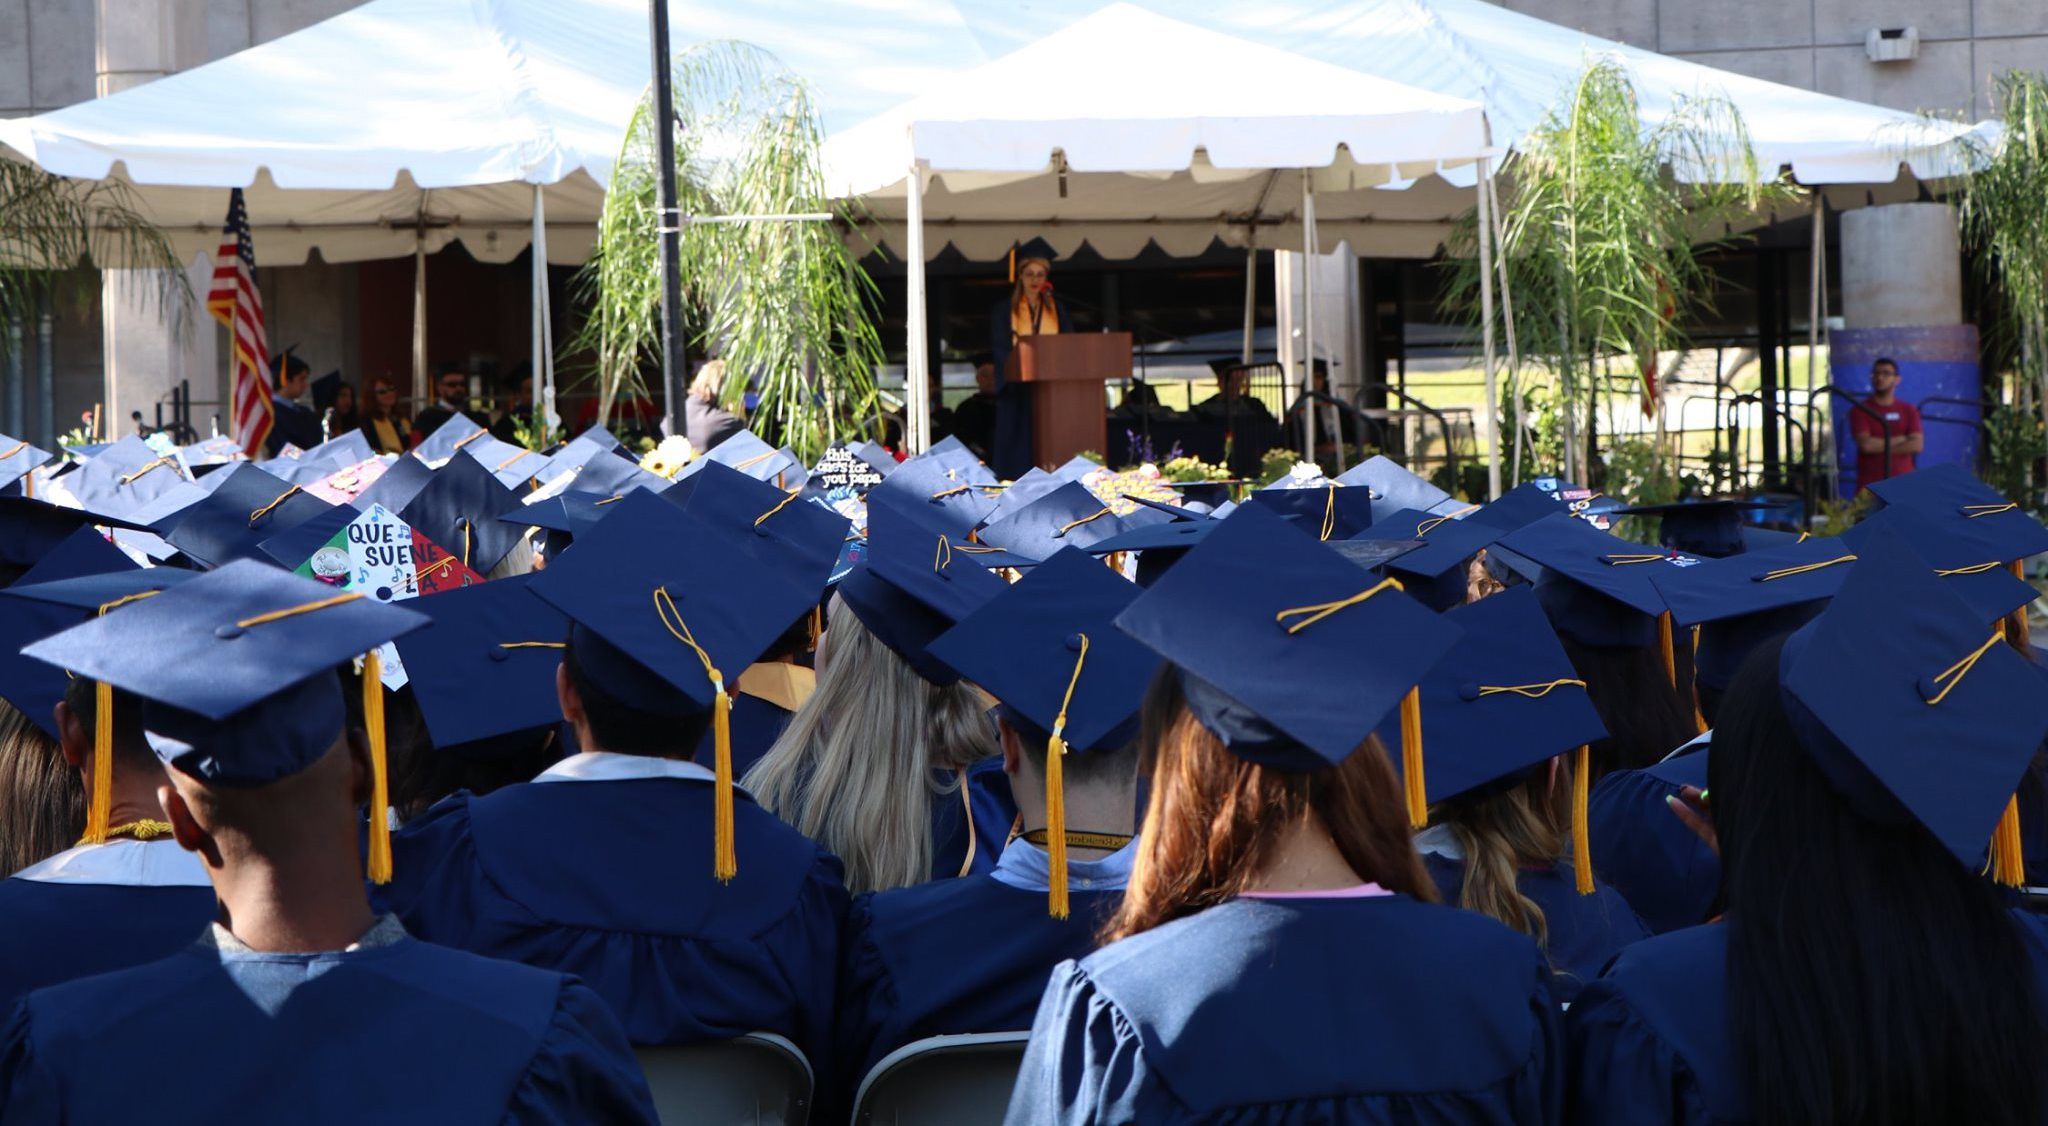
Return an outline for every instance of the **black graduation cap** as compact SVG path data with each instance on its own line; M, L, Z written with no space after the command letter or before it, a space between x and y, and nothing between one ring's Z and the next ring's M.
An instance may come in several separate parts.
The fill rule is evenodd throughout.
M1292 517L1297 525L1323 541L1349 539L1372 524L1372 495L1369 489L1342 486L1329 482L1305 488L1268 487L1254 491L1249 497L1251 504L1264 507L1283 516Z
M1034 236L1015 245L1012 252L1012 263L1023 260L1038 259L1049 263L1059 260L1059 254L1048 242L1041 237ZM1014 278L1014 264L1012 272Z
M1743 531L1745 513L1765 511L1784 507L1776 502L1726 499L1709 499L1615 508L1607 516L1635 515L1660 517L1659 540L1663 546L1702 557L1719 558L1742 553L1748 547Z
M294 353L298 345L293 343L272 356L267 366L271 377L271 386L279 387L287 376L311 371L309 365Z
M488 469L471 458L456 456L433 473L428 481L396 515L479 574L486 574L508 555L524 533L517 528L498 519L519 507L518 496L499 482Z
M232 466L222 474L223 480L206 498L181 511L163 533L164 538L204 567L216 567L236 559L260 557L259 544L335 507L295 485L284 482L251 462Z
M334 406L343 383L341 370L336 369L313 380L310 386L314 407L319 411Z

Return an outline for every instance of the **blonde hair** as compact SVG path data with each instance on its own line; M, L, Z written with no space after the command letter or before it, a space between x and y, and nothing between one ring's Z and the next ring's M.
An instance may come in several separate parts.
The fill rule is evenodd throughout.
M964 682L941 688L924 679L862 624L842 599L834 598L828 614L828 650L811 697L795 712L780 738L747 774L741 783L760 804L843 860L846 888L855 893L924 884L932 875L931 811L934 800L960 800L958 770L1000 752L981 697Z
M1552 769L1544 770L1510 789L1476 798L1453 801L1444 808L1443 819L1464 855L1464 874L1458 905L1496 920L1547 947L1547 920L1541 907L1518 889L1518 875L1524 867L1550 867L1569 854L1569 830L1563 795L1571 794L1572 778L1569 760L1559 758Z
M720 402L723 397L726 374L726 366L723 361L714 359L705 363L699 370L690 385L688 393L701 400L715 404Z

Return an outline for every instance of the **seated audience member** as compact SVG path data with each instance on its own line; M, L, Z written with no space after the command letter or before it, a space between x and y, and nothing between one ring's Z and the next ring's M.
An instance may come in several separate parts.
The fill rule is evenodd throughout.
M707 769L689 760L700 738L727 710L724 668L745 668L816 596L829 560L813 568L767 538L730 534L648 492L632 491L568 552L530 580L532 590L570 621L555 678L559 706L580 750L534 778L479 798L456 793L395 834L395 878L383 895L411 930L431 941L573 973L612 1005L636 1045L685 1044L768 1030L796 1041L820 1073L829 1075L829 1032L840 928L846 903L836 860L734 788L727 762Z
M430 436L444 424L458 415L466 417L480 427L488 428L492 423L487 414L472 409L469 404L470 388L468 374L459 364L445 362L437 367L433 386L437 397L434 403L416 413L412 426L412 441L415 446Z
M2048 732L2048 701L2041 670L2007 649L1912 551L1898 541L1864 543L1845 584L1818 619L1755 652L1732 683L1721 708L1709 767L1712 822L1723 862L1726 914L1715 922L1662 935L1629 947L1568 1013L1570 1120L1587 1123L1838 1122L2038 1123L2048 1102L2048 929L2037 916L2012 911L1999 883L2023 883L2011 790Z
M156 962L34 991L17 1004L0 1035L0 1116L8 1122L113 1122L134 1119L139 1098L158 1108L144 1116L184 1122L363 1122L654 1121L649 1093L616 1021L597 997L569 977L416 942L394 918L374 915L365 897L357 811L372 795L378 750L363 730L348 728L336 666L423 622L411 612L363 598L337 600L331 587L242 560L29 647L29 655L140 697L145 738L169 769L158 794L174 840L199 857L220 901L218 920L182 951ZM373 836L370 873L380 866Z
M1216 361L1211 364L1217 375L1218 392L1194 404L1193 412L1199 417L1212 420L1231 418L1261 417L1270 420L1272 416L1271 411L1264 401L1250 392L1250 371L1235 361Z
M1100 951L1054 969L1008 1109L1010 1124L1201 1121L1355 1123L1410 1120L1538 1123L1560 1121L1556 1008L1536 944L1490 919L1441 906L1411 842L1401 786L1373 730L1455 641L1456 630L1267 511L1241 508L1117 618L1117 627L1166 658L1145 715L1168 717L1140 737L1150 759L1150 800L1132 879Z
M156 793L166 774L143 736L140 702L126 693L110 691L112 723L104 753L97 746L96 684L88 679L72 680L57 713L62 758L82 784L79 791L94 794L92 824L75 845L0 882L0 967L0 1007L9 1006L33 989L157 960L186 947L215 917L215 897L203 865L171 839ZM102 752L111 758L104 798L94 784L96 756Z
M378 453L403 453L410 447L410 423L399 408L399 392L395 380L388 375L373 378L370 383L361 429L370 447Z
M529 365L523 363L514 367L500 383L501 400L499 405L500 415L488 428L496 440L519 446L519 430L523 427L531 428L533 424L534 401L533 396L533 375Z
M1451 611L1444 618L1465 630L1463 639L1420 685L1420 716L1427 754L1426 792L1435 822L1416 839L1427 869L1445 902L1478 912L1537 939L1553 969L1552 994L1566 1004L1623 946L1650 934L1622 896L1595 881L1583 812L1587 745L1604 734L1596 712L1531 592L1521 588ZM1398 731L1382 730L1382 740L1398 739Z
M1057 554L940 638L931 652L998 699L1004 766L1012 780L1024 832L1006 846L994 872L858 897L852 914L841 986L840 1023L851 1084L890 1052L924 1036L1028 1029L1054 964L1092 952L1097 932L1119 906L1134 854L1135 740L1140 704L1158 658L1114 630L1112 620L1140 590L1078 549Z
M265 441L265 451L275 457L287 446L294 446L303 451L311 449L323 441L319 416L305 401L311 387L311 369L306 363L289 349L271 360L273 421L271 429Z
M986 352L973 357L976 390L952 409L951 434L979 457L987 459L993 438L997 398L996 394L997 374L993 360Z

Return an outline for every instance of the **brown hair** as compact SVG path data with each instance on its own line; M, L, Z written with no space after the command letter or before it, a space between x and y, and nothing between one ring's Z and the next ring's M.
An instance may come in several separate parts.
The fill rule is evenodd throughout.
M76 771L66 762L56 741L48 737L20 711L0 700L0 875L15 872L74 846L85 829L85 792Z
M1524 867L1551 867L1568 852L1568 813L1563 803L1572 791L1568 760L1556 760L1556 769L1541 771L1512 788L1478 797L1455 799L1443 808L1442 819L1463 852L1464 872L1458 906L1492 918L1547 945L1547 921L1541 907L1518 889L1518 875Z
M1291 772L1252 763L1233 754L1187 710L1177 671L1168 665L1155 679L1147 696L1140 743L1152 787L1139 850L1121 909L1104 928L1104 943L1135 935L1226 901L1250 887L1269 863L1284 828L1311 815L1325 826L1341 855L1359 878L1426 902L1438 898L1411 841L1399 780L1377 739L1370 736L1340 764L1307 772Z

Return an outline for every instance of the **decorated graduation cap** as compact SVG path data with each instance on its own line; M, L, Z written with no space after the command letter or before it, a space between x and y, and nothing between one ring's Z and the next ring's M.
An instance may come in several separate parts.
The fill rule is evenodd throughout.
M154 752L168 765L209 785L235 788L267 785L300 772L327 754L347 721L336 666L363 655L364 719L369 731L373 772L368 875L377 883L391 876L379 645L427 623L423 616L352 592L337 594L329 587L250 560L241 560L38 642L25 654L141 697L145 733Z
M33 487L30 475L32 471L48 463L55 455L48 451L36 447L24 439L18 439L0 432L0 489L4 489L19 483L25 485L24 494Z
M1429 756L1426 798L1431 805L1517 779L1527 771L1567 751L1575 754L1572 809L1573 857L1578 892L1590 895L1594 889L1586 822L1590 768L1589 744L1607 734L1586 690L1531 590L1518 588L1449 611L1444 618L1464 631L1460 640L1418 685L1422 728L1428 734ZM1391 724L1381 723L1382 740L1398 736Z
M1932 568L1901 539L1882 531L1867 544L1829 609L1786 640L1779 666L1781 696L1800 743L1837 791L1860 816L1881 824L1920 823L1966 866L1978 867L1990 840L1994 879L2016 886L2024 883L2015 788L2048 733L2048 699L2040 671L2006 644L2002 631L1988 626L1932 574Z
M1400 509L1386 513L1352 540L1412 542L1419 545L1387 560L1387 567L1403 579L1404 590L1439 612L1464 603L1467 592L1466 564L1477 554L1505 534L1497 527L1413 509Z
M932 643L931 654L996 698L1011 723L1046 736L1046 847L1050 858L1049 913L1056 918L1068 918L1067 837L1062 760L1068 753L1111 752L1129 744L1136 734L1139 713L1148 683L1160 663L1158 655L1114 629L1114 618L1135 600L1140 590L1079 549L1064 548Z
M457 456L434 472L422 488L396 512L400 519L455 556L466 567L482 575L497 566L524 533L497 518L520 507L517 495L500 483L485 466L471 458ZM367 509L359 500L357 507Z
M1697 558L1619 539L1559 510L1503 538L1500 543L1545 568L1534 588L1557 632L1581 644L1601 648L1630 648L1660 643L1666 671L1676 685L1671 621L1663 597L1651 580L1659 571L1692 567L1703 563Z
M65 487L84 509L114 517L127 517L164 493L190 480L176 453L162 453L137 436L127 436L105 448L64 479Z
M1043 560L1065 547L1088 548L1099 541L1112 538L1132 526L1114 513L1113 507L1076 482L1067 482L978 531L979 540L1028 558Z
M1179 668L1190 712L1234 753L1250 762L1294 773L1340 764L1397 708L1402 710L1402 761L1411 821L1419 828L1426 816L1419 699L1413 688L1457 640L1459 629L1398 592L1398 580L1374 578L1328 550L1314 536L1257 507L1247 506L1228 519L1116 619L1117 627Z
M909 510L885 502L870 504L866 558L840 581L837 592L862 625L927 681L944 687L957 681L957 673L927 652L931 642L1007 587L985 568L986 548L916 519Z
M1656 516L1660 519L1659 542L1665 547L1702 557L1719 558L1742 553L1748 547L1743 532L1746 513L1770 510L1782 506L1771 502L1724 499L1711 499L1615 508L1608 515Z
M1570 513L1574 510L1561 494L1570 487L1547 480L1524 482L1474 511L1467 518L1494 525L1508 531L1517 530L1560 511Z
M1933 519L1945 533L1983 558L2010 562L2048 551L2048 530L2033 516L1974 477L1967 469L1954 463L1932 466L1868 485L1869 489L1889 506L1912 508Z
M438 753L487 754L498 738L556 724L561 718L554 682L570 627L562 611L533 594L524 575L420 599L414 606L433 623L396 641L423 718Z
M165 539L203 566L216 567L236 559L259 557L259 545L266 540L334 508L297 485L287 483L257 465L244 462L221 471L222 483L203 499L176 514L163 533Z
M1372 494L1369 489L1342 486L1334 483L1323 483L1312 486L1296 488L1266 487L1250 494L1250 505L1264 507L1281 515L1295 518L1298 526L1322 541L1348 539L1370 526L1373 518Z
M724 670L743 671L815 603L820 588L812 565L775 539L704 519L645 491L633 491L570 550L531 580L530 589L571 619L570 651L582 673L623 704L659 716L711 715L715 742L715 875L723 881L735 876L729 689Z
M1379 522L1387 516L1404 509L1419 510L1433 516L1469 507L1437 486L1383 455L1375 455L1335 478L1337 484L1349 487L1365 486L1373 495L1373 522Z

